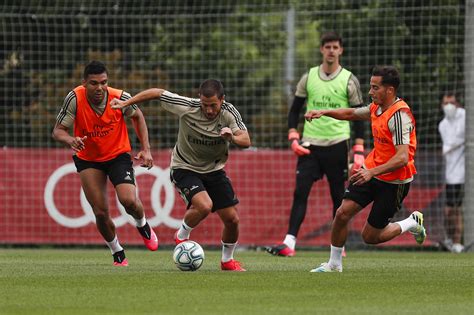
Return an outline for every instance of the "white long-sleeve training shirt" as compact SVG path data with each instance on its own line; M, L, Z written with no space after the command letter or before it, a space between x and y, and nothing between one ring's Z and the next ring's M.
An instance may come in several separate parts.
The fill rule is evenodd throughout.
M465 180L465 108L457 107L455 116L451 119L444 118L440 123L438 127L439 132L440 132L443 144L443 156L445 157L446 167L445 175L447 184L464 184Z

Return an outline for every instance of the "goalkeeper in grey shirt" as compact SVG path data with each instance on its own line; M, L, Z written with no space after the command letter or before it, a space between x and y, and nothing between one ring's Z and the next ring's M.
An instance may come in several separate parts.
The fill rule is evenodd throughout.
M178 139L172 153L171 164L171 179L183 198L188 207L181 226L175 235L176 245L189 239L191 231L205 218L212 212L217 212L224 225L222 236L222 251L221 270L245 271L240 262L233 259L233 254L239 237L239 217L235 206L239 202L235 195L231 182L223 169L228 158L230 142L241 148L248 148L251 144L249 135L240 114L233 105L225 101L224 89L222 83L217 80L210 79L203 82L199 89L199 98L190 98L181 96L159 88L154 88L143 91L125 101L116 99L111 102L112 108L118 109L135 104L155 99L159 99L163 108L179 117Z

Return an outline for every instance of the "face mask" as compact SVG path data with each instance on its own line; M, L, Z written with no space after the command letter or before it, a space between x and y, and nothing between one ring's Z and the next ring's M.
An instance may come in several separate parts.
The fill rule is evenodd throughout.
M450 103L447 104L442 107L446 118L449 120L453 119L455 117L456 111L456 107L454 104Z

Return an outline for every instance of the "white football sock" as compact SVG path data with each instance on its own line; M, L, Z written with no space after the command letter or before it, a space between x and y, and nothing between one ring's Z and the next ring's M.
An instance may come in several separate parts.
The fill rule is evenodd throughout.
M342 256L343 248L345 247L336 247L332 245L331 246L331 250L329 262L328 262L330 266L335 267L343 266L342 265Z
M146 224L146 220L145 215L140 219L134 219L136 223L137 228L138 227L142 227Z
M183 220L181 225L178 231L177 235L178 239L182 240L187 239L189 239L191 231L194 229L190 227L189 227Z
M112 255L113 254L122 250L124 250L123 249L119 243L117 236L116 234L114 238L111 242L106 242L107 245L111 251Z
M295 248L296 241L296 237L290 234L287 234L283 242L285 245L294 250Z
M227 262L233 259L233 254L236 247L237 243L225 243L221 241L222 243L222 262Z
M402 234L407 231L409 231L417 227L417 223L410 215L409 217L401 221L394 222L397 224L401 227L401 234Z

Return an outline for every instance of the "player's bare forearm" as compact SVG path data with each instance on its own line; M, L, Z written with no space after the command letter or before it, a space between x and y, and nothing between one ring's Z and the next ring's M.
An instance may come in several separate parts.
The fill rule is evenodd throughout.
M371 169L360 168L359 170L355 171L353 175L350 177L350 181L355 185L361 185L371 180L375 176L376 176L394 171L404 166L408 163L408 145L397 145L396 148L396 152L394 156L385 163Z
M150 150L150 146L147 126L145 118L141 110L137 109L134 113L131 118L132 119L132 123L138 138L141 145L142 150Z
M56 125L53 130L52 132L52 136L54 140L61 142L67 145L68 145L67 139L71 137L72 136L70 136L67 128L60 125Z
M323 110L312 110L308 111L305 115L306 120L311 121L312 119L316 119L325 116L340 120L360 120L360 117L359 117L354 114L355 110L352 108L343 108L345 109Z
M141 150L134 159L141 160L141 166L150 169L153 165L153 159L151 154L150 147L148 132L146 121L143 114L139 108L134 113L131 118L132 119L132 123L138 138L141 145Z
M123 101L115 99L111 101L111 107L115 109L119 109L134 104L145 102L150 100L159 99L164 92L165 91L164 89L156 88L152 88L140 92L134 96L127 100Z
M80 151L85 148L85 146L84 142L87 138L87 136L81 137L74 137L69 134L69 129L66 127L60 124L56 124L56 125L53 130L52 135L53 139L62 143L68 146L72 149L77 152Z
M238 147L243 148L249 148L251 145L251 141L248 132L243 130L239 130L241 131L237 131L234 135L234 139L233 141Z
M156 99L159 99L161 96L165 91L164 89L156 88L150 88L152 89L145 90L137 94L130 99L128 100L129 104L134 104L143 102Z
M371 170L372 174L375 176L391 172L396 170L408 164L408 145L398 145L400 146L396 146L396 150L397 150L394 156L385 163L376 167L372 169Z
M221 130L221 136L230 142L241 148L247 148L251 146L251 141L248 132L244 130L239 130L234 133L227 127Z

